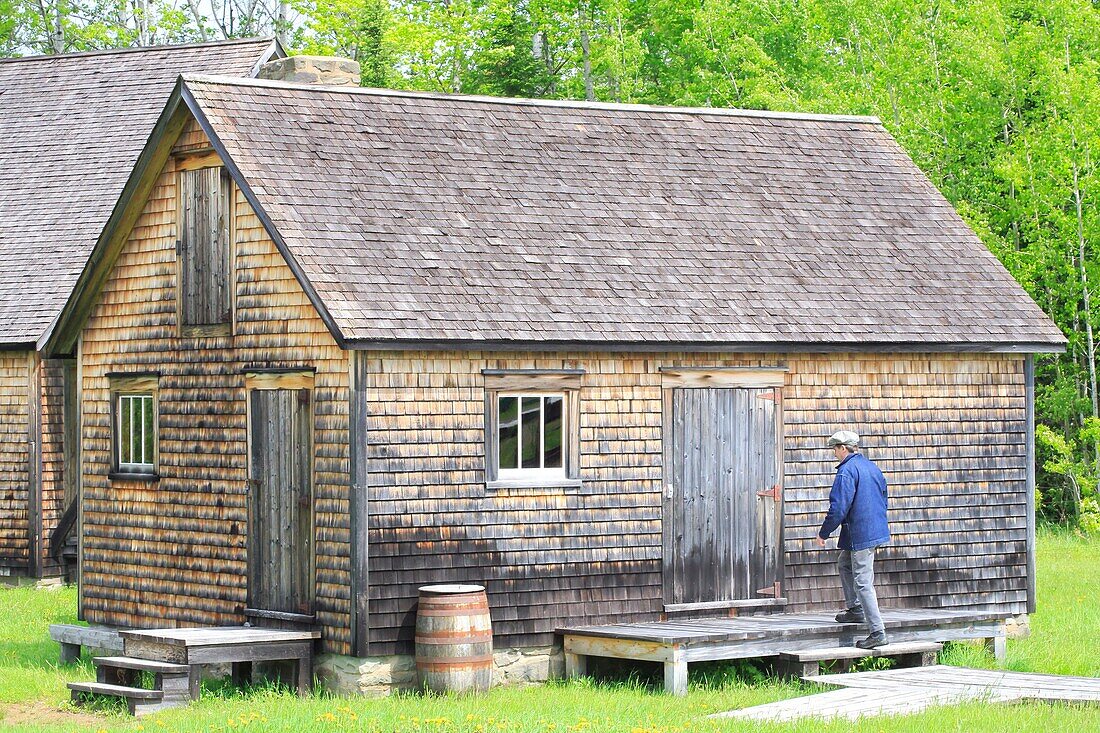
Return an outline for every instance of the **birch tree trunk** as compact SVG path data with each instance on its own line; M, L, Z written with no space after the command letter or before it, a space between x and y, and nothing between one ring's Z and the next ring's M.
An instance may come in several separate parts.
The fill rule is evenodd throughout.
M210 40L202 17L198 9L196 0L187 0L187 6L200 36L202 42L206 42Z
M578 19L580 27L580 42L582 51L583 69L583 75L585 91L585 97L587 101L595 101L590 48L590 41L588 29L588 15L582 8L578 8Z

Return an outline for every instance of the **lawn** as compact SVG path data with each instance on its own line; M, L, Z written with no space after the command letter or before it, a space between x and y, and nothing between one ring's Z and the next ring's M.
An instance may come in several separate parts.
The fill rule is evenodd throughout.
M646 682L647 669L597 683L585 679L537 687L497 689L481 698L398 696L385 699L339 698L320 693L306 700L266 687L243 692L221 685L204 690L204 699L192 706L136 720L109 710L96 713L69 708L64 681L93 678L90 662L58 668L58 647L47 638L48 623L72 621L75 607L74 589L46 590L0 588L0 729L23 731L200 731L210 733L246 733L266 731L361 731L379 733L705 733L712 731L776 731L826 733L895 731L919 733L1029 731L1052 733L1100 731L1100 707L1034 704L1000 705L977 704L939 708L903 718L870 718L859 723L806 721L798 724L768 726L706 719L706 714L811 693L816 688L760 679L750 667L729 665L693 669L689 694L683 698L668 698ZM1042 532L1039 541L1039 611L1032 619L1032 637L1008 642L1007 669L1100 677L1100 539L1086 540L1065 533ZM944 654L943 663L988 667L997 666L991 656L978 647L954 645Z

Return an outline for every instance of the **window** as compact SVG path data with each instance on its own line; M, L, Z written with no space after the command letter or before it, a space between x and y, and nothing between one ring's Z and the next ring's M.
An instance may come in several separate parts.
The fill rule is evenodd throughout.
M157 380L156 376L126 376L112 377L112 409L113 477L132 478L151 478L156 476L158 447L158 425Z
M579 486L579 391L582 372L578 370L484 370L486 391L486 481L489 488L558 487Z
M230 226L231 222L230 196L231 188L229 174L223 166L179 171L179 210L177 256L179 265L178 294L178 307L181 330L186 335L228 335L232 313L231 290Z
M501 394L497 397L498 413L497 449L498 467L498 478L505 479L527 476L554 477L564 477L562 439L564 394L541 395Z

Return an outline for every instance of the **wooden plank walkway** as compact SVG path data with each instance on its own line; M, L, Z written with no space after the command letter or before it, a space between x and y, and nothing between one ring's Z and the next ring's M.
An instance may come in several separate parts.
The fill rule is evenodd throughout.
M779 613L728 618L687 619L645 623L563 627L556 631L563 636L567 677L585 674L587 656L598 656L660 662L665 665L666 690L672 694L686 694L687 664L702 661L770 657L803 650L827 647L851 647L868 632L863 624L837 624L832 613ZM934 609L893 609L882 611L887 633L892 643L955 641L963 639L1004 639L1004 614Z
M809 718L831 719L842 718L853 720L866 716L915 713L935 705L948 705L974 701L1007 702L1029 700L1100 703L1100 678L1076 677L940 666L842 674L807 678L819 684L837 686L841 689L718 714L709 717L778 722Z

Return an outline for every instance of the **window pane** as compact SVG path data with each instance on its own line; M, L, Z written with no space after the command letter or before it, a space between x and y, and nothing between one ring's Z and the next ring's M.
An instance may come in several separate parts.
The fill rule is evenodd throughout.
M542 397L522 397L522 403L521 460L522 468L541 468L540 438Z
M518 397L500 397L498 403L499 442L498 447L500 469L518 469Z
M130 397L130 403L131 405L130 410L132 418L131 425L131 447L130 462L136 464L142 462L142 420L141 397Z
M544 436L544 468L562 468L562 409L563 401L561 397L545 397L544 424L543 432Z
M130 398L121 395L118 405L118 428L119 464L129 463L131 451L130 437L131 433Z
M142 462L146 464L152 465L154 461L155 424L154 407L154 402L152 396L145 396L143 400L144 441Z

